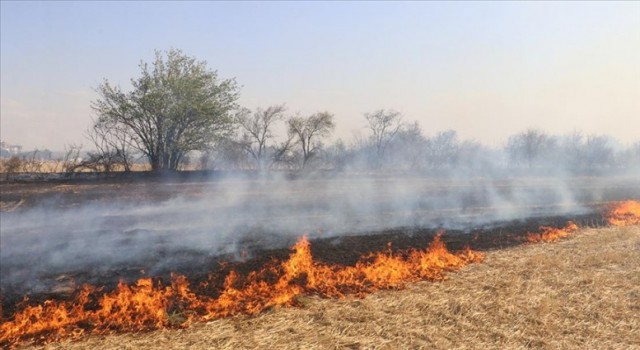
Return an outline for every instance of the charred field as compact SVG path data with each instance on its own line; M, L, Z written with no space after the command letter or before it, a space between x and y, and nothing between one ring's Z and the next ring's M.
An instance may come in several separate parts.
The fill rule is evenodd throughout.
M39 305L51 301L64 302L76 297L83 284L99 287L102 293L112 293L122 283L133 286L139 279L150 279L154 285L170 285L176 275L186 277L192 293L210 298L219 298L231 273L246 277L272 263L290 259L293 245L305 234L308 238L313 261L322 265L352 267L378 253L405 256L409 250L426 248L439 236L449 251L460 255L466 249L485 253L518 247L529 243L528 235L545 227L564 227L570 220L583 229L607 226L606 212L614 202L640 198L640 182L635 179L578 178L560 182L550 179L512 179L484 181L402 178L307 180L274 179L190 180L124 179L100 181L2 183L3 223L1 280L2 320L10 320L28 296L28 305ZM278 276L266 274L267 283L278 283ZM398 289L394 284L380 289ZM310 279L305 274L295 279ZM157 328L144 326L141 330Z
M184 250L171 252L159 251L145 261L135 260L135 264L124 264L106 269L85 267L58 274L44 275L40 283L46 284L46 290L35 292L24 292L23 286L11 286L3 288L2 301L3 318L8 319L15 311L15 307L26 296L34 303L41 303L47 300L67 300L84 283L103 287L105 291L113 291L119 282L131 284L141 278L150 277L166 283L170 281L172 273L186 276L194 286L207 281L209 289L222 290L225 277L232 271L245 275L258 270L273 260L286 260L292 250L288 247L266 249L261 247L259 238L244 237L242 242L243 249L240 256L226 254L211 256L197 250ZM445 232L441 239L449 250L454 252L461 251L466 247L482 252L502 249L527 244L527 234L538 231L541 226L562 227L567 221L573 221L584 227L603 227L606 222L601 213L593 213L573 216L553 216L502 223L496 227L476 229L470 231L433 229L409 227L367 232L330 238L317 238L310 240L314 260L323 263L345 266L353 266L364 256L383 251L399 252L414 248L426 248L440 232ZM173 264L165 265L160 269L154 268L160 262L168 259L173 260ZM154 270L152 276L144 272Z

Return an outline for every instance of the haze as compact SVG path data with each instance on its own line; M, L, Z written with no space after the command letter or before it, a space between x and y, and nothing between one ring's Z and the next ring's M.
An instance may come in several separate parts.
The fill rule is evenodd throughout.
M93 89L105 78L126 87L130 78L137 76L139 60L151 61L155 49L177 48L206 62L224 78L235 77L243 87L240 104L249 108L285 103L291 112L311 113L326 110L336 115L336 138L350 139L354 132L365 132L363 114L383 107L401 111L407 121L418 120L427 135L446 129L456 129L461 137L500 147L510 135L532 126L556 134L578 131L610 135L627 144L640 140L640 2L542 2L538 3L386 2L365 3L305 2L296 3L158 2L1 2L1 140L27 148L62 150L66 144L88 144L83 135L93 117L89 104L97 95Z

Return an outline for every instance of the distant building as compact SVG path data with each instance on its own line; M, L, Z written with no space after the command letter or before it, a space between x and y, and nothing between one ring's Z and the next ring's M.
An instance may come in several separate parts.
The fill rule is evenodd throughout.
M0 141L0 157L11 157L20 154L22 151L22 146L20 145L11 145L3 141Z

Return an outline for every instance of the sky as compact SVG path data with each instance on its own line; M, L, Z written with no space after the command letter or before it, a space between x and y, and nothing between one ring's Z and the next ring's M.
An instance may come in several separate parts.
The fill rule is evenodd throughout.
M427 136L452 128L462 137L497 147L506 143L508 136L532 127L557 135L580 131L586 134L608 134L626 145L640 140L640 2L146 2L23 2L1 1L0 27L1 65L0 139L30 149L63 150L67 145L90 144L84 135L95 116L89 104L98 97L95 88L105 79L124 88L139 74L139 62L153 60L154 50L181 49L185 54L203 60L223 78L235 78L242 87L239 104L250 109L285 103L291 113L307 115L323 110L335 114L336 128L335 137L348 141L356 135L366 135L364 113L383 108L400 111L408 123L417 120Z

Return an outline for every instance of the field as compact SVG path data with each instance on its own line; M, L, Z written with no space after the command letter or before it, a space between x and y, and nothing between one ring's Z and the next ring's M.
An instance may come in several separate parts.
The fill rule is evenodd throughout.
M480 349L523 348L640 349L640 320L637 316L640 311L640 227L586 229L579 231L572 238L556 243L528 245L489 252L484 263L469 266L440 283L422 282L410 285L406 290L377 292L362 299L329 300L312 297L305 299L301 308L277 308L255 317L242 316L194 325L187 329L107 336L95 336L81 341L50 344L46 349L133 349L137 348L178 349L244 349L267 348L288 349L311 348L387 348L475 348Z
M638 345L636 307L639 297L640 233L638 226L608 227L608 213L619 200L640 198L638 179L534 179L474 180L398 178L286 179L233 179L220 180L124 180L3 184L1 292L4 322L24 307L15 305L24 296L30 296L29 305L45 305L43 317L49 312L63 312L70 319L52 334L50 326L32 328L24 343L58 340L46 346L53 348L257 348L405 348L409 347L462 348L629 348ZM102 314L96 304L131 294L131 302L142 295L161 302L149 309L154 318L119 303L114 314ZM85 283L101 288L90 292L88 301L76 303L80 286ZM232 309L221 309L221 300L231 297ZM134 311L132 320L119 319ZM309 242L299 240L305 232ZM237 274L237 282L227 281Z

